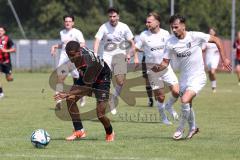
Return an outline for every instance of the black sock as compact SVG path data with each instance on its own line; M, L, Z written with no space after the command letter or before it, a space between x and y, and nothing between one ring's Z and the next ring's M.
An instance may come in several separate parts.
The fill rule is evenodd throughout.
M1 86L0 89L0 93L3 93L3 90Z
M107 135L112 134L113 130L112 125L111 127L111 123L110 126L107 128L105 128L106 134L109 134Z
M84 129L83 128L82 122L78 120L79 121L73 121L73 124L75 131L78 130Z
M146 89L148 97L150 98L154 95L152 95L152 90L151 86L146 86Z

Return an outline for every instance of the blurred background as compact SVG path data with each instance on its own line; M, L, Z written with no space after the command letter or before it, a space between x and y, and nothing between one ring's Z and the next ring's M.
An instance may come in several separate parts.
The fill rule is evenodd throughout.
M75 27L81 30L84 36L87 41L87 45L92 49L94 36L101 24L108 20L106 11L111 5L120 9L120 20L128 25L134 34L137 35L145 29L145 19L147 14L151 11L156 11L160 13L161 17L161 27L170 31L168 21L171 14L178 13L184 15L187 19L188 30L207 32L209 27L213 27L217 29L218 34L223 41L230 59L234 57L232 50L232 42L235 38L235 34L240 28L240 0L185 0L0 0L0 24L1 24L7 27L7 34L14 40L17 50L16 54L12 54L12 62L15 69L24 70L38 70L46 68L55 68L59 57L51 57L50 52L50 47L51 45L59 42L59 32L63 27L63 22L62 17L66 14L73 14L75 17Z

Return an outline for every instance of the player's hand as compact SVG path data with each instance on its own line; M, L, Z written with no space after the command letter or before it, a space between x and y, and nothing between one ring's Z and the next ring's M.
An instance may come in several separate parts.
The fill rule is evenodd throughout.
M160 65L155 65L150 69L154 72L160 72L161 70L160 69Z
M57 47L53 46L51 48L51 55L54 56L56 55L56 48Z
M129 53L128 55L127 53L126 58L127 63L131 63L130 62L131 57Z
M223 61L223 67L227 69L229 71L233 70L232 69L231 62L228 58L225 58Z
M65 99L70 95L65 92L60 92L54 95L54 100L57 101Z
M138 57L134 57L134 62L135 68L136 70L139 66L139 61Z

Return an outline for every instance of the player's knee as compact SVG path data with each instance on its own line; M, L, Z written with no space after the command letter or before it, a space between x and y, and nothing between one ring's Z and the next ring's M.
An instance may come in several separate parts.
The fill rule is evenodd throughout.
M8 82L13 81L13 79L12 75L6 75L6 79Z
M124 84L124 79L117 79L116 82L119 86L123 86Z
M179 96L179 90L173 90L172 92L172 96L176 98L180 97Z
M59 83L64 83L64 81L66 77L67 76L60 75L62 76L58 76L57 81Z
M181 99L181 103L184 104L189 103L189 99L182 97Z
M165 95L157 95L159 96L155 96L155 99L160 102L163 103L165 98Z

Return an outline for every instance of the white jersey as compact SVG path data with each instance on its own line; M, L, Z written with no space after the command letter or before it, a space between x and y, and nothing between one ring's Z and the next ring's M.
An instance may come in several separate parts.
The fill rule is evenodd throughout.
M218 49L215 43L204 43L202 47L202 50L205 50L206 55L205 56L205 63L208 69L209 70L218 68L217 67L219 62L220 56L219 50Z
M204 43L202 47L202 50L206 50L206 55L214 55L212 56L216 55L219 55L219 51L215 43Z
M156 64L160 64L161 63L163 58L163 54L165 46L166 41L169 37L170 36L168 31L163 29L159 29L161 30L157 33L152 33L151 31L147 30L142 32L139 39L135 45L136 48L139 49L143 49L145 54L146 59L145 60L147 67L148 71L149 70Z
M83 35L81 31L75 28L72 28L72 29L68 31L69 30L64 29L60 31L60 36L62 44L62 52L65 52L65 48L67 43L70 41L76 41L80 43L85 43L85 41Z
M210 36L211 35L200 32L196 32L190 31L191 32L186 32L186 35L184 39L178 39L177 37L173 36L167 41L166 46L164 53L164 58L169 59L176 58L177 62L179 62L180 71L181 73L180 82L183 81L191 81L192 78L198 76L202 75L205 76L204 65L202 54L202 45L204 42L208 42Z
M121 22L117 22L119 23L114 27L108 21L101 26L95 36L96 39L102 40L101 46L102 44L104 48L103 55L103 59L105 56L106 55L111 55L109 56L115 55L121 53L126 54L126 50L130 48L129 47L125 47L126 43L123 43L130 40L134 37L131 31L127 25Z

